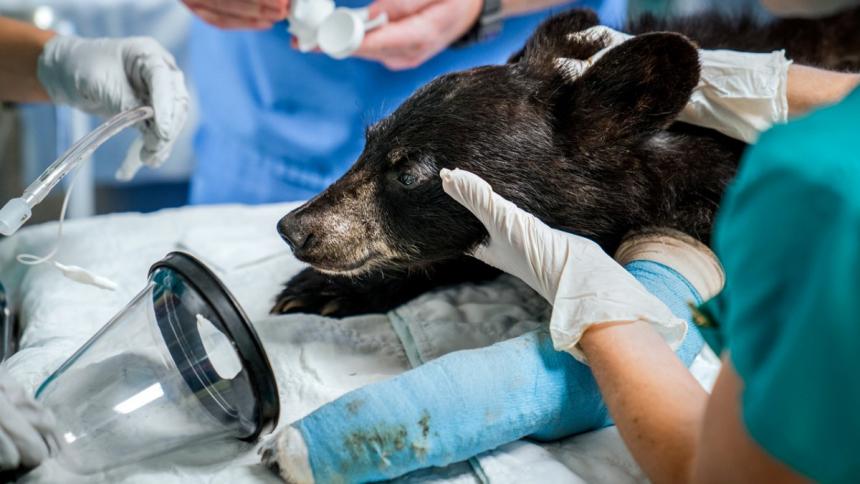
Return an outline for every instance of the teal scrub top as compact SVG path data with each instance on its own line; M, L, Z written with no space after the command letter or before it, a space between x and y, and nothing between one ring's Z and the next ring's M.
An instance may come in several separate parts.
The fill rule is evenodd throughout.
M706 337L716 350L726 349L744 385L741 404L744 423L752 438L771 455L803 475L820 482L860 482L860 88L839 104L770 130L746 154L737 177L725 196L715 227L714 247L725 268L727 285L719 295L700 308L702 321L713 325Z

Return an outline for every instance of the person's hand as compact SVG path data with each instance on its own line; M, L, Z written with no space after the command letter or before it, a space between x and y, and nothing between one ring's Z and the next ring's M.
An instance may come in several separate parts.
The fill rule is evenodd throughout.
M587 59L560 59L559 64L573 80L580 76L608 52L612 49L632 38L632 35L617 31L611 28L604 26L595 26L580 32L572 33L568 37L572 42L583 41L593 41L598 40L602 42L603 48Z
M787 92L788 88L788 70L792 62L786 59L784 51L777 51L769 53L749 53L726 50L699 50L700 66L700 80L693 92L689 102L678 117L680 121L716 130L726 135L748 143L756 142L759 134L775 124L787 122L789 111ZM610 50L633 37L604 26L597 26L569 35L571 41L598 40L603 42L604 47L587 60L559 59L558 65L570 78L576 78Z
M140 161L151 166L159 166L168 156L186 121L189 104L189 97L182 72L178 68L172 55L153 39L144 37L120 39L85 39L72 36L56 36L47 42L38 61L38 77L52 101L59 104L67 104L96 115L109 116L143 105L152 106L155 116L140 126L143 142L139 153Z
M21 387L5 373L0 372L0 470L30 469L37 466L50 455L59 448L60 441L54 429L54 419L51 413L45 409L37 402Z
M665 304L651 294L633 277L591 240L551 228L535 217L493 192L489 184L474 174L461 170L442 170L443 188L447 194L470 211L485 227L489 234L489 242L476 248L472 255L488 264L520 278L553 305L550 330L555 348L561 351L568 351L583 362L585 358L577 346L582 334L591 326L604 323L642 321L652 323L674 351L683 339L686 332L686 323L674 315Z
M390 69L399 70L417 67L449 46L469 30L479 17L482 7L482 0L378 0L370 5L369 18L373 19L383 12L388 13L389 23L367 33L361 46L353 55L359 57L380 62Z
M285 19L289 12L289 0L182 0L186 6L208 24L224 29L267 29L272 27L274 23Z

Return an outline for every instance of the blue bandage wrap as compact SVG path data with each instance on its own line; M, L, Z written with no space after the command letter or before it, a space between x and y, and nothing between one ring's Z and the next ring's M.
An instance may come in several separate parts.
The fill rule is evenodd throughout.
M525 437L541 440L553 440L612 424L590 369L566 353L555 351L547 331L539 330L487 347L448 354L394 378L355 390L324 406L294 424L305 440L316 483L374 481L390 479L421 468L449 465ZM681 275L666 266L650 261L634 261L626 267L646 288L660 298L679 317L690 321L689 302L700 302L699 295ZM703 341L696 327L688 322L688 333L677 353L688 367L702 347Z
M704 339L696 326L692 321L692 310L690 305L699 306L704 302L699 294L689 281L672 268L657 262L645 260L638 260L625 265L625 269L629 272L650 292L657 297L679 318L687 321L688 331L681 345L675 352L686 366L689 366L702 349L705 343Z

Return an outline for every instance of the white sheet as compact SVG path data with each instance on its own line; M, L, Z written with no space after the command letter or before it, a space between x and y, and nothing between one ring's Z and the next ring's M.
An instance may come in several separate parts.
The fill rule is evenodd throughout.
M52 243L56 225L50 224L24 230L14 238L0 242L0 277L11 293L25 328L20 351L3 365L24 384L32 389L128 302L145 283L148 267L171 250L188 249L213 266L247 311L263 341L276 372L281 396L281 426L297 419L326 402L360 386L407 370L410 362L392 324L413 337L419 357L425 361L454 350L481 346L531 330L546 319L546 305L523 285L508 276L481 286L467 285L422 296L390 315L374 315L338 320L301 315L270 317L266 314L281 283L302 267L279 240L273 226L289 208L288 204L254 207L232 206L182 208L149 215L123 214L70 222L58 261L82 266L114 279L122 287L113 293L70 283L48 267L26 268L14 262L14 254L21 250L45 252ZM612 427L543 446L521 440L484 455L479 460L492 482L639 482L645 480ZM28 476L23 482L223 483L279 481L259 464L254 445L228 442L196 447L106 474L79 479L50 462ZM477 482L466 464L427 470L401 478L405 482ZM693 371L706 383L714 376L717 364L699 359Z

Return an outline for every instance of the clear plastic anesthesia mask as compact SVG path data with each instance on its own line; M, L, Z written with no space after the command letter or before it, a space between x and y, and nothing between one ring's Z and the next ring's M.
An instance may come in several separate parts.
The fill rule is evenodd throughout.
M239 439L251 442L274 429L280 410L276 381L269 360L255 331L238 303L212 272L198 260L183 252L172 252L151 267L148 285L118 314L42 383L35 397L52 411L57 419L60 447L57 458L61 465L79 474L90 474L137 462L181 448L218 439Z
M336 8L334 0L295 0L291 3L289 21L289 32L296 37L300 51L308 52L318 48L326 54L336 59L342 59L348 57L360 47L366 32L385 24L388 20L386 13L381 14L374 19L370 19L368 9Z

